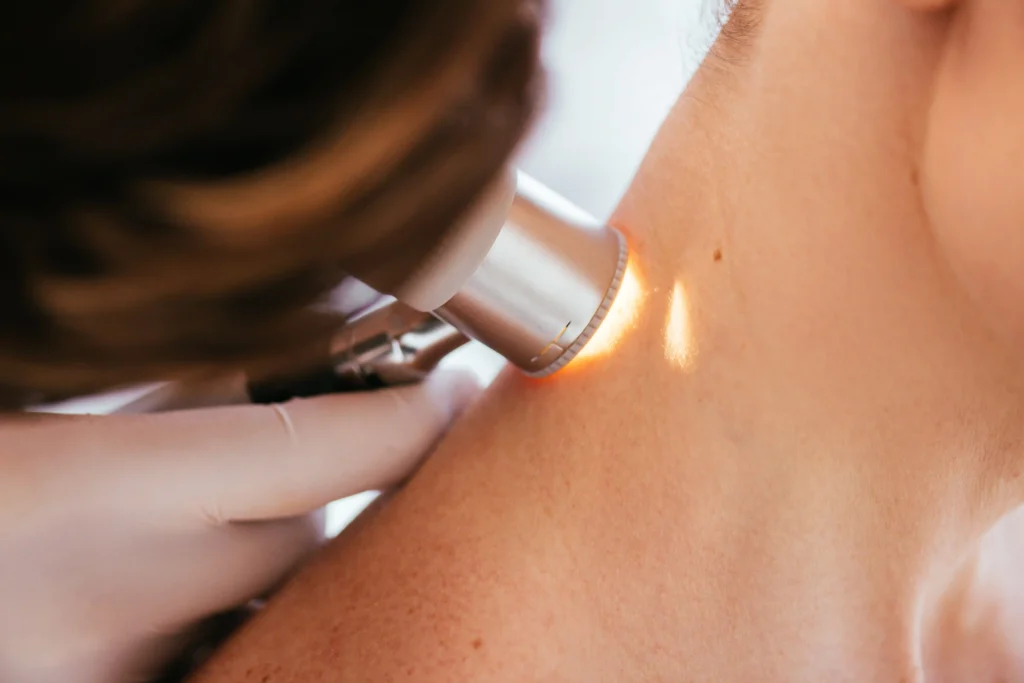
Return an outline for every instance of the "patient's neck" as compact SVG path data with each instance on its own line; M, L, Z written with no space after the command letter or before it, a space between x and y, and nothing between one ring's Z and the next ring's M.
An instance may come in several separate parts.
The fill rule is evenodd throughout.
M657 404L623 394L621 420L638 434L628 467L612 462L610 491L630 512L621 520L619 509L596 522L605 532L592 560L620 580L627 566L635 589L628 611L609 606L621 633L642 635L646 657L654 640L696 680L713 680L725 661L734 680L825 680L842 669L854 680L882 680L881 674L914 676L919 638L928 630L931 604L977 535L1016 502L1018 493L1008 483L1019 468L1019 400L1006 380L1000 349L988 339L935 251L915 199L913 129L896 130L894 121L909 121L924 92L892 94L893 83L850 83L851 96L881 103L874 118L838 99L815 99L813 84L771 79L771 59L764 59L758 77L739 74L729 88L708 85L700 74L670 117L614 220L631 234L645 296L639 323L600 373L633 377L637 391L659 396ZM668 530L658 544L631 544L636 527ZM824 58L817 78L834 79ZM743 651L757 652L743 673ZM779 647L758 648L767 637Z

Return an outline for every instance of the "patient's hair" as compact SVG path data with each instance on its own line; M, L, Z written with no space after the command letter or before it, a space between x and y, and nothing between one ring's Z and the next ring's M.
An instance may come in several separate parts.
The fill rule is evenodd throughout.
M745 54L759 31L764 0L713 0L714 16L719 30L717 35L718 39L710 51L712 57L732 61Z
M269 368L284 357L309 353L340 322L316 305L350 272L385 290L400 283L488 184L508 158L529 124L538 91L538 29L543 0L35 0L6 6L0 24L0 383L0 404L10 407L227 365ZM253 207L268 202L277 207L262 217Z

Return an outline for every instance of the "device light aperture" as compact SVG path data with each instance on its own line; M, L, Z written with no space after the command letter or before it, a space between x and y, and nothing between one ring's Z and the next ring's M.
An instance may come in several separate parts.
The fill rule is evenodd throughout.
M622 341L630 330L634 328L639 318L644 298L644 291L634 263L630 260L624 271L619 290L606 316L591 338L570 364L570 368L610 354Z

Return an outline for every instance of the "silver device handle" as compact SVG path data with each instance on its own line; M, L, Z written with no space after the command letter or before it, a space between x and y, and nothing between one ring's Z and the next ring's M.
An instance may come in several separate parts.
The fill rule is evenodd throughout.
M485 257L457 294L437 310L435 314L472 338L488 346L530 376L546 376L563 368L580 352L603 321L617 294L627 265L628 251L623 235L611 227L580 219L580 213L563 210L554 202L545 200L543 192L532 192L521 177L518 190L502 229Z
M526 175L520 173L510 194L507 175L470 213L473 218L457 230L412 280L417 284L398 293L398 299L353 321L341 334L332 350L336 371L346 387L369 387L418 381L450 352L473 339L494 350L528 375L540 377L555 373L573 360L596 332L617 296L626 269L629 251L621 233L594 220ZM436 310L424 310L428 301Z

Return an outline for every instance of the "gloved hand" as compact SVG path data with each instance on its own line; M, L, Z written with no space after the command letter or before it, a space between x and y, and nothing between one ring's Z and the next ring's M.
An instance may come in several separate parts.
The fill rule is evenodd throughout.
M453 419L476 393L477 384L468 374L443 372L418 386L368 393L325 396L274 406L240 406L145 415L80 416L16 415L0 421L0 683L115 683L145 680L162 661L175 655L176 637L200 619L257 597L282 580L322 539L322 526L311 513L329 502L354 493L391 487L410 474Z

